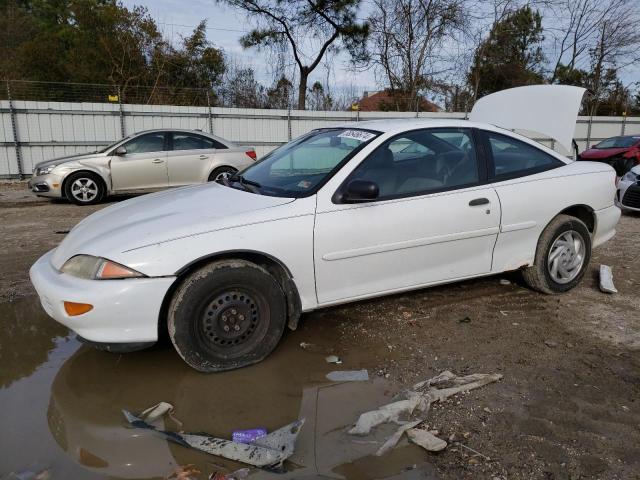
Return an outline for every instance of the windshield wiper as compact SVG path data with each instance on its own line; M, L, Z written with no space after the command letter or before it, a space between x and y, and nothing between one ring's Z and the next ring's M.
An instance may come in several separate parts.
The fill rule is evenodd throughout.
M259 193L259 189L263 186L259 183L245 178L240 174L236 174L228 178L228 181L236 182L240 184L244 189L252 193Z

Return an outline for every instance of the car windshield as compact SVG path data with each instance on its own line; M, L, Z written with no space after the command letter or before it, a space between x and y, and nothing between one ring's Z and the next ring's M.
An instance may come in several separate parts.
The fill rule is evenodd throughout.
M625 148L630 147L639 142L640 142L640 137L636 136L620 136L618 137L614 137L604 140L594 147L598 149L621 148Z
M353 128L332 128L313 131L271 152L261 160L238 174L222 182L229 187L245 189L258 194L296 198L306 196L316 191L336 171L364 146L381 133L375 131Z

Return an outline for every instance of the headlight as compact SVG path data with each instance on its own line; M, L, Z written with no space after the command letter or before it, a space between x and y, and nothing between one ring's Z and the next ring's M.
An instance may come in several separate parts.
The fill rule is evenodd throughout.
M634 182L638 180L639 175L631 171L628 171L622 178L622 180L625 181Z
M71 258L62 266L61 271L68 274L79 278L100 280L145 277L141 273L122 265L100 257L96 257L88 255L78 255Z
M51 171L58 165L50 165L45 167L37 168L35 170L35 175L38 176L47 174L51 173Z

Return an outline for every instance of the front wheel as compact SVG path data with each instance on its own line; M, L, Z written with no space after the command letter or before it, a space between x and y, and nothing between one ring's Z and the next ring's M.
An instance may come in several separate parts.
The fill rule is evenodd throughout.
M168 330L173 345L185 362L198 371L215 372L238 368L259 362L272 352L283 335L286 323L286 304L284 294L277 281L263 268L255 264L241 260L227 260L209 264L187 276L175 292L168 311Z
M566 215L557 215L550 223L541 234L536 251L534 265L523 271L523 279L532 289L545 293L552 294L565 292L575 287L583 277L591 257L591 237L585 224L579 219Z
M89 172L79 172L70 175L65 182L64 192L67 199L77 205L89 205L97 203L102 199L106 192L104 184L101 178L96 174Z

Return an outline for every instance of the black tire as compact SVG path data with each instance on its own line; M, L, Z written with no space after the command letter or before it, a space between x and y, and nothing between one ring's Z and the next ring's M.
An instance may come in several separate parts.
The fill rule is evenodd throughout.
M79 172L71 174L65 181L64 188L65 198L76 205L90 205L95 204L101 201L105 195L106 189L102 178L97 174L90 172ZM86 187L86 191L82 191L82 186Z
M232 167L228 166L223 166L215 169L211 172L208 178L208 182L215 181L222 175L226 174L230 176L236 173L237 173L238 170Z
M273 351L282 337L286 324L286 305L285 296L277 281L263 268L253 263L241 260L226 260L209 264L187 276L176 290L168 309L168 332L175 349L187 364L200 372L216 372L239 368L259 362Z
M543 231L539 239L536 251L534 265L521 272L525 283L531 288L540 292L550 294L562 293L571 290L580 282L585 273L591 258L591 237L587 227L582 221L574 217L566 215L557 215ZM553 278L549 264L549 254L556 241L565 234L573 232L582 239L584 249L581 266L577 269L574 277L564 283L559 283ZM567 259L574 258L567 255Z

